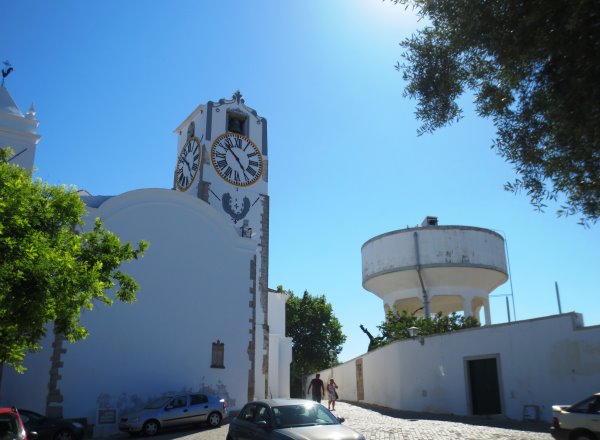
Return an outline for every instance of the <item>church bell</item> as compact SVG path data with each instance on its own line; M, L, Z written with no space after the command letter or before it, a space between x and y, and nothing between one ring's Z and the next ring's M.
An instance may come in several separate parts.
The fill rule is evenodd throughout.
M229 120L228 127L228 131L231 132L242 134L244 134L243 127L243 120L236 118L230 118Z

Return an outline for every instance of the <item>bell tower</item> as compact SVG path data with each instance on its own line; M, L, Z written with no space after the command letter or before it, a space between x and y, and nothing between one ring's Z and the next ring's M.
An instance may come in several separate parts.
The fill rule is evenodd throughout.
M252 341L248 349L252 367L249 380L248 400L267 397L269 340L268 321L268 260L269 226L268 164L267 120L259 116L255 110L247 106L240 92L236 90L231 99L222 99L216 102L211 101L197 107L174 131L178 137L173 189L200 199L209 204L222 214L241 238L256 243L256 252L254 260L249 270L251 279Z
M23 115L13 100L4 84L6 76L12 71L12 66L2 70L3 78L0 88L0 148L7 147L11 147L14 153L9 162L21 165L25 169L31 170L34 164L36 149L37 145L41 138L36 131L39 123L36 117L36 113L33 103L27 113Z

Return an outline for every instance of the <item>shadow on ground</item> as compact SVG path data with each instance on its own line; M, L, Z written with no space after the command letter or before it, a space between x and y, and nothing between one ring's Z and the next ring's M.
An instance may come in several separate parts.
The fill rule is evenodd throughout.
M128 439L135 440L137 439L142 440L151 438L154 440L172 440L195 435L203 432L224 430L227 431L230 418L230 417L224 419L219 427L215 428L211 428L204 424L194 425L186 425L179 427L161 429L159 433L152 437L148 437L141 435L132 436L126 433L121 432L105 437L111 440L121 440Z
M359 407L373 411L390 417L401 418L407 420L425 420L444 421L460 423L471 425L501 428L532 432L548 433L550 428L550 423L543 421L519 421L505 418L502 416L461 416L449 414L439 414L418 412L399 410L377 405L345 400L343 402Z

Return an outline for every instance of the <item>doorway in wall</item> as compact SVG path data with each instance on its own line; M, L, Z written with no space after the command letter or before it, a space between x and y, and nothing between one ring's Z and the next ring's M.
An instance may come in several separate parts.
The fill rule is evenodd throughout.
M489 415L502 413L498 369L498 360L495 355L494 357L471 359L466 359L467 378L470 392L472 415Z
M363 360L364 359L360 358L355 361L356 373L357 396L358 401L364 400L364 395L363 372Z

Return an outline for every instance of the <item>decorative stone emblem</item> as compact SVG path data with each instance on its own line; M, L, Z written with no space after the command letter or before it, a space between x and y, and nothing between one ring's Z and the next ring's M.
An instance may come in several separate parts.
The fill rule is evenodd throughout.
M236 223L245 217L248 213L250 209L251 204L249 199L244 196L241 202L237 198L233 199L230 193L224 193L222 199L222 205L225 212L230 215L235 224Z

